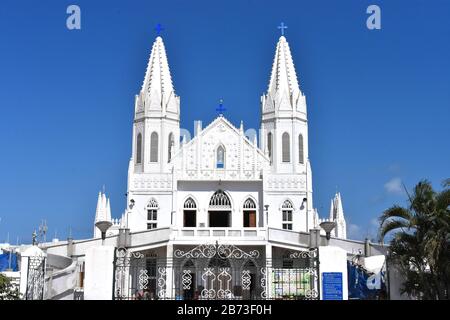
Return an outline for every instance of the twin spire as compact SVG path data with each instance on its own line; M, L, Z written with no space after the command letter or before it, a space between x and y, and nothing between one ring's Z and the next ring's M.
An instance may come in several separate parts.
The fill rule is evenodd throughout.
M140 94L137 100L136 113L142 112L146 109L165 112L168 111L173 113L179 115L179 97L175 95L165 47L162 39L159 35L153 44L142 87ZM279 109L296 109L305 104L304 97L301 92L289 45L285 37L281 36L278 41L272 68L267 94L263 96L263 112L274 110L277 104Z

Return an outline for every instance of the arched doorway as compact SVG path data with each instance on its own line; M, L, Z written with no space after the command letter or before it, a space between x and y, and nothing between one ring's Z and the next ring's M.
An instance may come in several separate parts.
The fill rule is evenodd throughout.
M243 209L243 227L256 227L256 205L254 201L250 198L249 198L244 202Z
M217 190L210 199L208 211L209 221L209 227L231 227L231 202L229 198L222 190Z
M195 201L190 197L185 201L183 209L183 226L186 227L196 227L196 223L197 207Z

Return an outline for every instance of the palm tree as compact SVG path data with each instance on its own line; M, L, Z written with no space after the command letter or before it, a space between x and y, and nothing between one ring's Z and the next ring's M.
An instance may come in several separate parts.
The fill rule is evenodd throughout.
M405 275L402 292L424 299L449 299L450 285L450 195L450 178L443 182L444 191L438 192L434 191L429 181L423 180L416 185L411 196L407 191L409 204L406 208L396 205L384 211L380 218L380 240L383 241L387 235L393 233L390 243L389 258Z

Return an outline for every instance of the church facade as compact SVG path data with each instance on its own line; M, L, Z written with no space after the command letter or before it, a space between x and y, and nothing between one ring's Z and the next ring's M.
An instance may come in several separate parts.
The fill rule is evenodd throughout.
M135 99L131 157L128 168L127 207L120 219L112 219L109 202L104 193L100 193L96 213L96 222L107 220L113 223L106 235L113 236L125 229L132 234L155 232L140 248L134 265L118 251L116 259L115 289L118 298L139 292L139 279L144 279L146 293L153 296L177 298L222 298L233 297L262 298L291 295L306 297L318 297L315 251L298 244L301 237L320 227L321 220L313 203L312 171L309 156L309 140L306 98L299 85L289 45L285 37L281 36L277 44L267 91L261 98L259 135L249 138L244 132L243 122L237 128L221 114L207 126L197 121L192 139L180 134L181 98L176 95L162 37L157 37L153 45L141 90ZM346 226L340 193L335 195L330 208L330 219L337 224L331 236L346 239ZM161 241L156 234L162 230L168 230L168 241ZM120 280L120 272L125 270L132 277ZM98 229L94 227L94 238L102 236Z

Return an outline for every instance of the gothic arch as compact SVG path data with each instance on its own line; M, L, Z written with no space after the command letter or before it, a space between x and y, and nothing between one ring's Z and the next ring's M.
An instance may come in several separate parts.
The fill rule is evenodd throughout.
M280 210L280 211L284 209L290 209L294 211L295 210L293 202L290 198L285 198L281 203L279 208Z
M198 202L193 195L189 195L185 197L183 201L183 209L199 209ZM195 206L193 207L186 207L186 203L190 201L192 201Z
M142 162L142 136L141 132L139 132L136 139L136 164L141 164Z
M159 141L159 137L157 132L155 131L151 133L150 144L150 162L158 162L158 158L159 146L158 147Z
M283 163L287 163L291 162L291 154L290 149L291 145L290 140L290 136L288 132L284 132L282 135L282 161Z
M174 138L174 134L171 132L168 137L168 162L172 161L171 160L171 156L173 151L174 146L175 148Z
M257 202L255 200L252 196L249 195L244 198L245 199L241 207L243 220L242 222L244 228L254 228L258 226L259 219L258 218Z
M159 205L157 200L153 197L148 201L146 208L148 208L159 209Z
M267 135L267 146L268 156L270 160L271 164L273 161L273 134L270 130Z
M299 134L298 139L298 148L299 162L300 164L304 164L304 142L303 135L301 134Z
M219 169L225 169L226 161L226 150L225 146L221 143L219 143L214 150L215 150L214 155L214 168ZM221 155L220 153L221 151Z
M230 195L226 192L221 189L219 189L212 193L212 194L209 198L209 202L208 207L209 209L213 209L220 208L220 207L225 208L232 211L233 205Z

